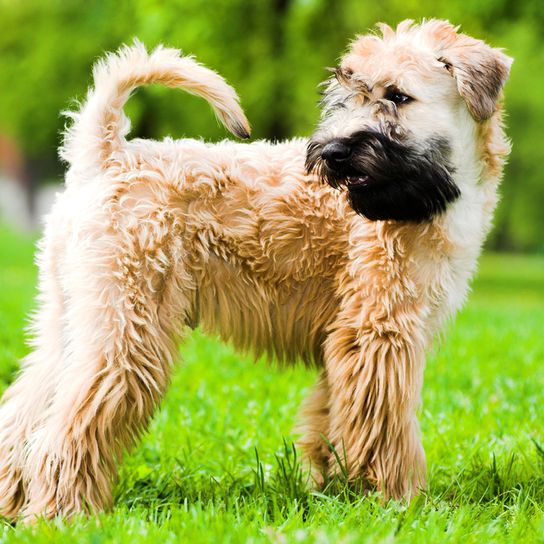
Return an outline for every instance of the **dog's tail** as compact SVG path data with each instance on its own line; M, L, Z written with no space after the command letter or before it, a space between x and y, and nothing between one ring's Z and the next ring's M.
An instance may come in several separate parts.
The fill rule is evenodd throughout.
M219 74L203 66L190 57L182 56L178 50L159 46L149 54L141 42L135 41L132 46L123 46L116 54L109 54L95 65L93 72L94 84L78 112L65 112L73 123L66 129L63 145L59 153L62 159L79 168L107 168L112 158L126 147L126 137L130 127L130 122L122 110L132 91L139 86L156 83L170 87L183 89L208 101L221 123L235 135L241 138L249 138L250 127L234 90Z

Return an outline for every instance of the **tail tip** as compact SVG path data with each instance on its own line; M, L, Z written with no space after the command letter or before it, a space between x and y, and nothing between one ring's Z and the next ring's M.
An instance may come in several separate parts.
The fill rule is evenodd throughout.
M249 126L250 125L245 126L239 123L234 123L231 127L233 134L239 138L244 139L250 139L251 135L251 130Z

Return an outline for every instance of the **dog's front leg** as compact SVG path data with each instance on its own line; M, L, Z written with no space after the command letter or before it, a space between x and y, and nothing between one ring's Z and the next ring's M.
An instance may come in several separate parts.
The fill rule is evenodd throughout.
M304 402L300 411L297 429L301 436L297 442L297 446L302 452L302 458L309 466L312 478L317 486L321 487L324 482L329 454L329 449L324 437L328 435L329 425L329 405L330 395L327 375L325 371L320 375L316 384L308 397Z
M363 303L360 296L354 295L341 312L325 344L325 353L329 392L329 426L327 438L334 450L329 459L329 470L331 474L343 473L352 481L364 486L376 487L387 498L412 497L425 483L426 470L424 452L420 441L416 412L419 402L424 364L425 333L417 308L406 300L397 306L379 300Z

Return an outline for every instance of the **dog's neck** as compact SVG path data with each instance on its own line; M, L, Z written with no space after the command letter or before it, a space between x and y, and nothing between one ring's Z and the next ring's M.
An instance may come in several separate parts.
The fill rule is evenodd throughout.
M461 196L437 221L452 244L460 249L467 248L477 255L491 227L492 215L498 200L497 190L502 174L506 158L510 150L510 146L502 127L502 117L500 109L492 118L485 122L475 125L466 110L457 127L465 134L458 140L464 143L453 150L453 162L456 168L454 179L461 191Z

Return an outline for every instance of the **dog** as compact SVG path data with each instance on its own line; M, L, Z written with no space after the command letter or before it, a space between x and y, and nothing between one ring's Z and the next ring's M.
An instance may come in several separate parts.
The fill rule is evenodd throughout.
M64 192L58 196L39 246L39 308L33 319L32 350L23 362L20 375L4 394L0 412L0 514L11 519L96 512L111 505L117 462L144 430L166 389L182 331L198 326L243 350L284 362L303 361L321 368L317 385L302 407L299 446L318 484L342 470L350 482L381 492L384 498L409 498L425 487L426 464L416 417L427 350L434 336L462 304L497 202L497 188L510 146L503 129L500 100L512 61L501 51L461 33L447 21L431 20L417 24L407 21L355 39L324 88L322 119L312 137L279 143L224 141L214 145L194 140L125 140L130 126L121 109L136 86L155 83L182 89L208 100L220 121L236 136L247 139L251 130L234 91L219 75L176 51L160 47L149 54L139 42L107 56L94 69L94 85L66 133L60 156L69 164Z

